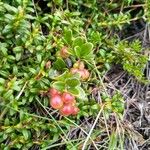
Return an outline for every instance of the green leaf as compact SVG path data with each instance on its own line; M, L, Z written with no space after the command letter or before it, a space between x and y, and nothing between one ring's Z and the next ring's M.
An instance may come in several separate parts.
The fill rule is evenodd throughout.
M97 31L93 31L91 34L91 39L92 43L96 44L101 42L101 34Z
M86 43L82 45L81 48L81 54L80 52L81 56L85 56L89 54L91 51L92 53L93 44L91 43Z
M85 92L81 87L77 87L79 94L78 93L78 98L82 99L83 100L87 99Z
M68 29L65 29L64 38L65 42L70 45L72 44L72 31Z
M74 48L75 54L79 59L81 55L81 48L78 46L77 46Z
M10 124L10 120L7 118L5 118L4 123L5 126L9 126Z
M66 66L66 65L63 59L61 58L57 58L56 63L55 61L53 65L54 69L58 70L62 70L67 67Z
M72 88L80 85L80 81L76 78L68 78L70 79L66 79L66 82L67 86L72 87Z
M9 61L11 61L15 60L15 57L11 55L10 55L7 57Z
M23 128L22 133L26 141L29 137L28 132L28 130L24 129Z
M11 88L14 89L16 91L20 91L21 89L21 87L17 85L15 85Z
M2 76L7 78L9 75L10 74L6 71L2 70L0 71L0 75L2 75Z
M92 52L87 55L83 57L85 58L83 59L88 60L90 61L94 59L95 56Z
M0 84L4 85L5 83L5 79L1 78L0 79Z
M50 81L48 79L44 78L42 78L41 81L46 85L50 85Z
M109 69L111 68L109 63L105 62L107 63L104 64L107 70L111 70Z
M0 86L0 92L3 92L5 90L4 86Z
M101 55L104 59L106 55L106 51L104 49L100 49L99 52L100 56Z
M52 86L52 87L57 89L57 90L61 91L65 90L65 82L59 81L57 81L53 83Z
M99 104L95 104L90 107L92 108L90 109L97 110L101 107L100 106Z
M17 143L16 146L17 149L21 149L22 145L23 144Z
M77 96L79 98L83 100L87 99L86 95L84 91L81 87L77 86L78 87L73 87L68 89L67 88L68 92L72 93L72 94Z
M61 81L65 81L68 77L69 78L73 76L67 71L64 72L64 73L56 77L55 76L55 80Z
M9 5L6 3L4 3L5 10L6 8L10 13L10 11L14 13L15 13L19 10L18 9L14 7Z
M73 43L73 47L78 46L82 46L84 43L85 41L86 40L80 37L78 37L74 39Z
M5 26L2 32L5 34L8 33L6 34L10 33L11 33L12 27L12 26L8 24L8 25ZM12 34L10 34L10 35L11 35Z
M39 89L37 88L31 88L30 91L32 93L38 93Z
M23 48L20 46L16 46L18 47L13 48L13 50L15 53L19 53L23 51Z
M36 74L38 72L33 68L29 68L29 70L32 74Z
M70 88L66 90L69 90L67 91L73 94L74 95L78 96L79 94L79 90L76 88Z
M62 4L62 0L54 0L54 3L57 5L61 5Z
M21 53L16 53L16 59L18 62L21 58Z
M6 129L5 133L10 133L14 130L13 127L8 127L10 128Z
M18 68L15 64L13 67L13 74L16 75L17 75L18 71Z
M36 56L39 63L40 61L41 63L42 59L41 53L37 53Z
M108 148L110 150L116 150L117 146L117 140L118 142L117 137L117 136L114 131L113 131L110 137L110 140Z
M7 56L7 48L2 46L2 47L0 47L0 51L2 52L4 56ZM3 45L1 44L0 44L0 46Z
M3 98L7 100L8 99L12 96L13 92L13 90L8 90L3 96Z
M57 77L58 75L58 74L57 70L56 70L52 68L51 68L48 73L49 78L53 79Z

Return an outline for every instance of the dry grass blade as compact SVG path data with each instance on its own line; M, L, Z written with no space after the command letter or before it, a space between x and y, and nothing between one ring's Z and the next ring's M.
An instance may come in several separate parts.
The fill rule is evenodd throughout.
M87 145L86 145L91 135L96 124L97 123L100 116L102 112L104 106L102 106L95 120L93 126L92 124L92 128L91 128L89 133L83 145L82 150L85 150Z

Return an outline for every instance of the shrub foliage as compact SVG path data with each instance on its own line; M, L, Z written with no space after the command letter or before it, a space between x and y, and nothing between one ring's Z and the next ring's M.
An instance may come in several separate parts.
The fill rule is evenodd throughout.
M117 64L121 65L124 70L140 81L144 81L143 69L144 69L147 59L142 52L142 43L138 40L128 41L124 39L125 35L119 35L120 32L127 32L133 21L143 20L147 23L150 19L150 6L149 1L137 0L102 1L94 0L47 0L43 1L29 0L1 0L0 5L0 94L0 149L10 149L14 148L21 149L29 149L37 146L43 149L56 144L60 142L69 150L74 149L79 149L80 144L84 139L77 138L68 139L67 135L71 128L81 124L80 119L91 116L96 117L103 104L105 104L104 111L108 119L110 114L115 113L121 118L124 110L124 103L123 98L119 91L110 96L105 89L105 84L102 77L109 71L111 67ZM49 106L49 97L45 94L51 86L61 91L67 91L74 95L77 99L77 104L80 110L77 116L66 117L62 117ZM69 71L77 61L83 61L86 69L90 72L90 77L86 80L82 80L79 74L73 74ZM91 91L94 87L99 88L102 96L102 100L101 104L92 96ZM64 58L60 52L65 47L68 52L68 57ZM140 9L135 5L141 4ZM93 132L93 140L96 133ZM114 145L109 145L110 149Z

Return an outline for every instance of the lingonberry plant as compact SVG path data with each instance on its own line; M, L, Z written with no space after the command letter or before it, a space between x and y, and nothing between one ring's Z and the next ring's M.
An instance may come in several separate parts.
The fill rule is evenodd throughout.
M150 42L145 39L149 30L150 14L150 4L149 0L118 0L105 1L95 0L4 0L0 0L0 101L0 150L18 149L25 150L49 149L80 150L92 149L101 150L105 149L114 150L123 150L127 142L131 139L130 144L134 143L134 150L143 147L148 139L141 144L135 145L137 139L141 136L124 122L126 105L130 96L124 92L126 88L132 96L134 86L126 87L130 81L147 83L145 74L148 74L148 70L144 71L148 58L147 57L149 46L144 45ZM131 106L133 104L135 99L133 94ZM145 87L141 90L149 91ZM142 34L142 38L138 38L140 34ZM141 112L142 115L148 111ZM126 81L129 77L129 82ZM143 130L142 127L139 131Z

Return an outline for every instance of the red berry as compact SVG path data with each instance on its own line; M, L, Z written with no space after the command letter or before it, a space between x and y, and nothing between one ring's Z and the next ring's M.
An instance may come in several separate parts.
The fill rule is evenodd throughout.
M51 107L55 109L59 109L63 106L63 102L61 96L57 95L53 96L50 100L50 103Z
M60 51L60 54L62 58L68 58L69 56L68 50L67 47L63 47Z
M57 89L53 88L52 87L49 91L50 96L52 97L56 95L59 95L60 93Z
M75 106L74 106L72 111L72 115L77 115L79 111L79 108Z
M65 104L60 110L60 114L64 116L68 116L72 114L73 108L73 106L69 104Z
M65 92L62 94L62 99L64 103L72 103L74 101L75 97L69 93Z

